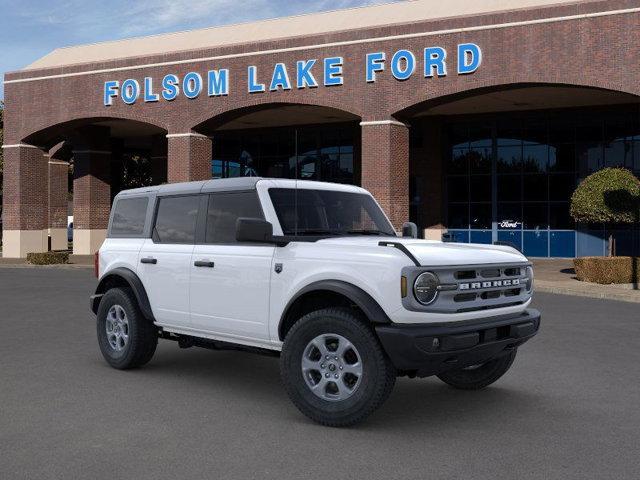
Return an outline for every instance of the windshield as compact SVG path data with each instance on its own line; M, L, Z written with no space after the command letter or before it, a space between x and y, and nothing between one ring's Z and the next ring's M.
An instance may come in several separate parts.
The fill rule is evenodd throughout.
M268 190L284 235L301 235L318 236L329 235L367 235L396 236L394 229L372 197L366 194L328 190L292 189L277 188Z

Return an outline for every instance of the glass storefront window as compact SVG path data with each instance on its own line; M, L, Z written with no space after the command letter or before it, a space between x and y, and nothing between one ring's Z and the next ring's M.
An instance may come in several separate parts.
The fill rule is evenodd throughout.
M524 145L523 150L523 168L524 172L539 173L543 173L547 172L549 151L548 145L544 144L540 144L538 145Z
M470 200L473 202L492 202L492 179L491 175L470 175Z
M575 144L565 143L559 143L561 144L550 145L549 152L549 170L553 172L575 172L576 168L575 167L576 157Z
M451 161L450 160L449 165L448 172L451 174L466 174L468 171L468 165L469 149L465 147L460 149L459 147L453 149Z
M498 173L519 173L522 169L522 145L498 146L497 149L497 169Z
M450 204L448 210L448 217L447 222L450 228L456 229L457 228L461 228L465 229L469 228L469 208L468 204Z
M548 219L548 203L525 203L523 206L523 229L532 229L536 230L541 229L548 229L549 222Z
M447 195L449 202L467 202L469 199L469 177L465 176L452 176L448 178L447 185Z
M352 184L359 183L354 164L354 153L360 137L360 129L356 123L316 126L286 127L267 129L259 129L224 131L218 132L214 138L212 169L212 177L219 178L242 176L259 176L279 178L300 178Z
M543 174L523 175L523 198L528 201L547 201L548 197L548 176Z
M583 251L581 239L569 212L570 198L580 179L604 167L626 167L640 175L640 107L627 105L611 107L572 109L552 111L520 112L466 117L462 123L453 123L447 127L447 138L456 140L449 143L446 175L448 227L457 241L478 241L487 243L493 240L509 241L524 249L525 254L533 256L573 256ZM472 132L491 132L491 137L484 138L481 134ZM472 144L482 142L482 149Z
M491 229L492 223L492 208L491 203L472 203L470 207L470 229Z
M497 180L497 195L500 200L509 201L520 201L522 198L522 194L521 175L498 175Z
M627 167L632 168L633 159L632 142L624 140L619 140L606 144L604 150L604 162L606 167Z

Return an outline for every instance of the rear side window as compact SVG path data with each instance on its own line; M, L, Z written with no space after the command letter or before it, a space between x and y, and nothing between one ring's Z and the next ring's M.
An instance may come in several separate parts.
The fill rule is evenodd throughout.
M264 218L256 192L239 192L237 193L223 193L210 195L208 205L205 242L218 244L222 243L227 244L232 243L236 243L236 221L239 217L258 218Z
M148 204L148 197L139 197L137 198L131 198L119 199L116 204L112 221L110 235L121 237L134 236L139 236L143 234Z
M196 225L200 196L196 195L189 196L167 197L159 199L158 208L153 236L154 242L158 243L191 244L195 243Z

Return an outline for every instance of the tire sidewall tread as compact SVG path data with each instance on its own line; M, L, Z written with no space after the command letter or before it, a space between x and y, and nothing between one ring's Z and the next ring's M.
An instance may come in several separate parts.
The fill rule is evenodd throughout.
M291 400L301 412L309 418L323 425L337 427L349 426L362 421L372 413L389 397L395 383L396 372L369 324L347 308L324 308L313 312L300 318L289 331L284 342L280 362L282 382ZM302 374L300 361L305 348L310 340L324 333L332 333L344 336L355 346L362 358L364 370L362 382L352 396L345 400L339 402L324 400L318 397L308 388Z

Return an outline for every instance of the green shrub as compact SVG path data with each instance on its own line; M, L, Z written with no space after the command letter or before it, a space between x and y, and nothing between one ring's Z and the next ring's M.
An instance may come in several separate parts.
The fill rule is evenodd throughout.
M640 181L630 171L623 168L606 168L592 174L582 181L571 197L571 215L576 222L593 223L633 223L638 221L640 205Z
M574 266L578 280L602 284L615 284L640 282L640 257L581 257L574 259Z
M34 265L42 265L63 264L67 264L69 259L69 252L52 252L34 253L27 253L27 262Z

